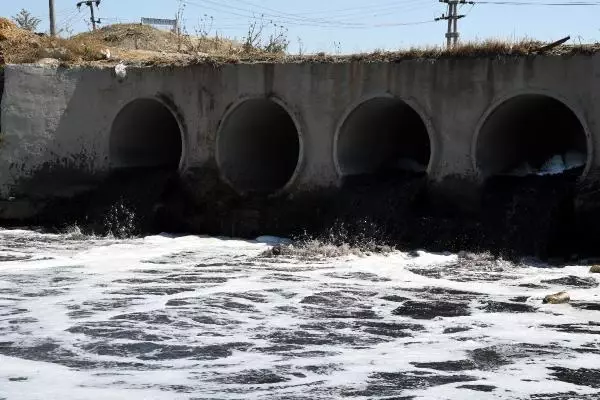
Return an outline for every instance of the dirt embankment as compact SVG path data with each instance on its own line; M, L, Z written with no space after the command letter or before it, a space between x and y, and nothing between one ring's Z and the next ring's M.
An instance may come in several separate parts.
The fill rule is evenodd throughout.
M514 41L490 40L462 43L451 49L435 46L410 48L397 51L376 51L368 53L333 55L322 53L303 55L294 55L245 46L227 38L178 34L138 24L118 24L106 26L94 32L85 32L67 39L41 36L19 28L8 19L0 17L0 54L4 55L7 63L33 63L45 58L54 58L66 65L113 65L120 62L143 65L184 65L204 63L315 63L380 62L398 62L404 60L425 59L429 60L442 59L517 57L540 55L569 56L580 54L596 54L600 49L600 44L560 45L548 45L542 42L531 40Z
M219 37L198 37L170 32L138 24L117 24L104 27L93 32L85 32L69 38L53 37L36 34L18 27L8 19L0 17L0 52L8 63L33 63L45 58L57 59L65 64L113 64L121 61L131 63L171 64L188 63L203 57L236 58L242 53L249 55L259 54L260 50L244 48L237 42Z

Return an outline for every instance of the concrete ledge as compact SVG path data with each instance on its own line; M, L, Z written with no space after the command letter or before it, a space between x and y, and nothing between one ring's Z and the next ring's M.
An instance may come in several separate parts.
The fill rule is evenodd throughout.
M263 226L261 218L277 218L281 226L303 218L284 220L283 214L254 216L254 202L265 208L278 201L277 210L292 213L294 207L309 207L319 201L298 201L302 198L334 198L354 173L403 171L415 163L426 167L429 202L451 205L466 213L479 210L481 189L488 177L516 163L535 161L556 152L578 150L588 157L584 175L600 167L596 155L600 148L600 103L596 98L598 54L566 57L537 57L419 60L397 62L372 62L212 65L159 68L128 68L126 77L117 77L112 68L67 68L47 66L7 65L0 120L4 137L0 153L0 199L50 199L91 187L120 169L134 167L167 168L176 173L194 204L191 215L219 211L219 218L193 224L214 232L231 223L231 215L247 215L248 226ZM523 107L538 118L522 123ZM27 215L35 212L24 208L15 214Z

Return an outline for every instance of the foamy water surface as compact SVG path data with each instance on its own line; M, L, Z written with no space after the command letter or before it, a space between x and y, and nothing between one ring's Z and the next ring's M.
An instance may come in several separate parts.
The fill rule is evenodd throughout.
M156 236L123 241L70 235L52 235L23 230L0 230L0 399L459 399L600 399L600 308L598 283L587 267L548 268L542 265L516 265L482 256L463 257L422 253L355 256L313 261L261 256L270 246L255 242L190 236L184 237ZM545 295L563 290L570 292L572 304L545 305L540 302Z

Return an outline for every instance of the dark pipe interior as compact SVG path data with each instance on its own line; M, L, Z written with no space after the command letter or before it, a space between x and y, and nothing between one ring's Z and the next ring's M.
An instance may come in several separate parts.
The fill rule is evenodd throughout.
M343 176L361 175L385 172L392 170L411 170L416 167L424 173L429 163L431 150L429 137L427 129L423 121L417 112L404 102L398 99L386 98L376 98L362 104L353 111L342 125L338 138L337 151L338 162Z
M526 163L535 169L539 169L543 163L555 155L563 155L571 150L587 155L587 145L585 131L576 115L566 105L555 99L541 95L521 95L503 103L488 117L481 130L477 145L477 164L485 177L508 172Z
M117 116L113 124L110 142L110 156L111 166L115 169L149 167L166 167L177 169L179 165L182 153L182 137L177 120L170 110L158 100L148 99L138 99L126 105Z
M268 194L281 189L289 182L295 171L300 157L300 143L299 134L293 120L284 108L275 102L267 99L252 99L244 102L233 110L231 114L223 121L219 136L218 150L221 170L231 184L237 189L244 192L252 192Z

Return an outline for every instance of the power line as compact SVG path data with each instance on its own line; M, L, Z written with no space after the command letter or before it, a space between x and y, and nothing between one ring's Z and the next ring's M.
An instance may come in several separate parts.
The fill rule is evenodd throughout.
M388 12L398 10L417 9L430 6L430 4L423 4L422 0L411 0L397 1L393 3L366 6L350 8L339 10L330 11L326 13L326 17L316 19L305 16L312 13L293 13L280 11L267 7L255 4L248 0L230 0L239 3L249 5L249 6L264 10L268 13L274 13L277 15L310 21L310 20L324 22L339 22L331 18L333 13L335 14L334 18L337 17L345 18L354 15L359 15L363 16L372 12ZM319 14L323 12L320 11L312 14ZM350 12L350 15L341 15L349 12Z
M442 16L435 19L437 21L444 20L448 20L448 27L447 32L445 36L447 40L447 47L450 48L457 45L458 39L460 35L458 31L458 20L464 18L466 15L458 15L458 5L471 4L475 3L471 1L461 0L438 0L442 3L446 3L448 8L447 14L443 14Z
M60 19L58 23L58 32L61 33L61 32L72 33L71 29L71 25L74 20L78 18L79 14L78 10L73 10L75 11L72 11L67 15Z
M345 26L372 26L362 22L367 18L391 17L395 13L401 13L405 14L410 12L427 8L431 8L431 3L425 3L421 0L414 0L396 1L391 4L374 4L374 5L341 9L324 10L308 12L295 12L292 14L288 12L282 12L254 4L246 0L230 0L250 5L251 9L235 7L237 9L247 13L253 13L254 8L258 9L254 16L264 16L275 19L280 19L282 23L293 25L311 26L332 25L338 26L342 24ZM219 9L220 12L224 12L230 15L230 17L219 18L221 20L236 20L240 17L231 16L231 12ZM352 19L359 19L361 22L353 22ZM324 17L314 14L324 14ZM311 17L308 15L316 15Z
M326 15L337 14L342 14L347 12L356 13L364 13L370 11L386 11L391 9L395 9L404 7L407 5L413 5L417 4L421 5L430 6L429 4L423 4L423 0L409 0L404 2L395 1L391 3L388 3L376 5L363 6L340 9L324 10L308 12L300 13L297 15L302 15L321 14L325 13Z
M266 12L254 13L250 10L243 8L229 5L225 6L218 2L210 0L201 0L203 4L200 4L187 0L183 3L190 5L200 7L207 9L226 13L240 17L250 18L254 19L258 16L276 21L280 23L284 23L290 25L319 26L336 27L352 27L361 26L362 24L335 21L316 18L309 18L283 13L280 14L271 12Z
M600 2L538 2L529 2L507 1L476 1L475 4L500 5L528 6L582 6L600 6Z
M372 24L344 22L340 21L309 18L300 17L292 14L284 13L280 14L270 13L261 13L258 17L264 17L274 23L296 26L304 26L328 28L351 29L363 29L387 27L391 27L408 26L426 24L434 22L434 20L428 20L408 22L391 22ZM257 15L246 9L233 6L226 6L211 0L202 0L204 4L199 4L189 0L182 1L186 4L214 11L221 12L240 17L256 19Z
M98 8L102 0L86 0L82 1L77 2L77 8L80 9L82 5L87 5L90 9L92 28L95 32L96 29L96 24L102 23L101 22L101 20L95 18L94 9L94 5Z

